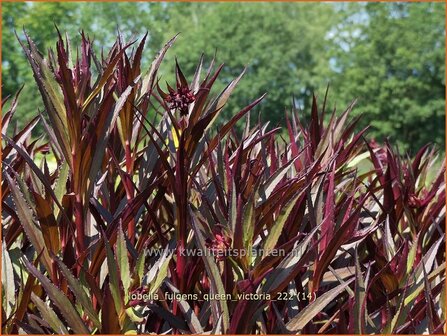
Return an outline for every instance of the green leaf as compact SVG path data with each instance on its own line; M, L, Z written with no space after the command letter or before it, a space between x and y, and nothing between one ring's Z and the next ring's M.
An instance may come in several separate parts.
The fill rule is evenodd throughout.
M126 313L128 317L129 317L131 321L135 322L140 323L144 321L144 316L140 316L134 307L130 307L126 309Z
M398 300L396 312L393 314L392 318L388 320L384 328L383 329L383 334L393 334L393 333L395 329L396 325L401 325L398 321L402 322L403 317L407 315L407 311L408 311L410 307L408 305L408 309L405 308L405 299L404 295L400 295Z
M322 224L316 227L309 233L305 239L304 239L280 262L278 266L273 269L272 272L267 275L266 280L263 286L263 290L261 290L265 293L275 293L280 287L282 285L293 275L293 271L296 270L296 266L306 253L307 252L307 248L313 237Z
M202 257L204 262L207 273L210 279L210 290L212 294L217 294L224 297L226 293L218 267L213 257L208 253L202 253ZM226 300L215 300L211 302L212 313L214 320L217 321L221 315L223 316L222 327L224 333L229 329L229 312ZM206 251L205 240L202 233L204 229L197 218L197 214L193 212L190 207L191 218L191 222L198 248L204 252Z
M397 326L402 325L410 310L414 306L414 302L419 294L424 290L424 273L427 273L432 267L436 254L441 242L445 237L441 237L430 249L418 265L416 269L412 274L413 282L405 293L399 297L398 309L391 320L390 319L384 328L383 333L392 334ZM445 270L445 262L427 276L429 282L431 281ZM411 279L409 277L404 287L408 286Z
M261 204L267 200L271 194L278 184L287 173L297 158L294 158L288 162L274 173L265 183L261 185L260 190L261 198L261 202L258 204Z
M115 105L114 111L109 113L99 135L98 141L94 150L94 154L91 158L91 165L88 174L87 195L90 196L92 192L95 180L102 163L109 137L113 129L116 120L120 112L132 91L134 87L141 77L139 76L135 78L133 83L127 87L116 102ZM89 204L86 202L86 206Z
M128 257L128 252L124 235L121 225L119 225L118 230L117 242L116 249L116 255L120 271L121 278L122 284L123 282L124 291L127 293L129 290L131 282L131 278L129 262Z
M255 207L254 200L254 196L252 195L247 202L244 208L243 219L243 228L242 226L243 234L243 246L247 252L245 258L245 267L251 264L252 249L253 243L253 239L255 223L254 220L255 219L254 212Z
M262 258L268 257L269 251L273 250L282 232L284 226L299 197L301 196L302 192L298 192L284 207L282 207L278 216L273 222L272 226L270 229L269 233L266 238L263 249L264 249L264 253Z
M38 296L33 293L31 293L31 299L37 307L42 316L43 319L48 323L55 333L62 334L70 334L64 325L64 324L58 317L51 307L44 303Z
M48 180L42 172L36 165L33 160L30 156L22 147L17 144L11 139L5 135L3 136L8 142L21 156L24 159L31 169L41 181L45 187L45 191L51 196L61 211L63 208L61 204L58 200L54 192L53 188ZM63 212L62 212L68 221L69 221L68 216ZM21 193L24 193L23 189Z
M6 313L6 317L9 317L15 305L16 300L15 297L15 291L14 272L10 256L7 250L6 246L7 246L5 241L3 241L2 248L2 270L1 274L2 292L2 297L3 307Z
M341 293L345 290L348 285L355 279L353 277L352 279L343 284L341 284L318 297L315 301L311 303L302 310L292 319L286 325L288 330L295 333L299 332L319 313Z
M387 216L385 224L384 237L384 244L388 261L392 260L396 253L396 249L392 235L390 229L389 216Z
M123 301L121 297L119 281L118 270L118 266L109 243L105 237L104 240L106 251L107 266L110 280L110 290L115 306L116 311L118 316L121 316L123 309Z
M48 295L52 301L59 309L66 320L67 324L72 328L75 333L80 334L90 334L90 332L72 304L65 294L53 285L48 278L39 271L29 262L25 256L23 256L22 259L26 267L32 275L36 277L40 282Z
M208 130L215 121L220 114L234 89L237 85L243 76L246 70L245 67L240 75L229 83L227 86L211 104L205 113L214 113L214 115L207 125L204 131Z
M52 271L51 260L47 249L45 246L45 242L41 230L36 226L34 221L32 212L29 206L26 202L18 188L10 176L6 173L5 175L15 204L20 223L23 228L25 233L38 254L42 253L41 258L42 262L47 270L51 275Z
M169 263L172 257L173 253L173 248L174 240L172 240L167 247L166 247L162 256L153 266L149 272L147 281L150 283L150 288L149 295L154 294L160 287L167 275Z
M78 303L82 306L86 313L92 321L99 330L101 328L101 324L99 320L98 316L93 307L91 300L80 283L80 279L76 279L64 263L57 257L54 258L59 268L64 275L65 278L68 282L69 287L73 292L76 297Z
M229 207L229 211L228 215L230 227L232 232L236 232L237 218L237 196L235 182L236 181L232 180L231 197Z
M139 101L147 94L152 90L158 70L163 59L165 55L168 50L172 45L176 39L178 34L171 39L167 42L159 52L152 63L150 68L145 75L143 79L138 100Z
M62 204L62 199L63 197L66 193L66 184L68 179L69 173L69 166L65 160L60 167L59 175L55 183L54 192L56 197L60 204ZM54 211L54 215L57 219L59 212L60 211L58 207L55 207Z
M364 332L363 328L366 324L366 304L365 307L365 311L362 313L366 296L365 285L363 277L361 270L360 265L357 249L356 248L355 255L355 275L356 279L355 286L355 294L354 317L354 334L363 334Z
M446 309L445 311L447 295L446 294L446 284L444 283L443 287L442 285L442 290L440 296L439 303L442 308L443 306L443 309L441 311L441 319L444 320L446 319Z
M414 281L412 285L408 291L408 295L406 296L404 304L407 306L412 302L413 302L423 289L423 285L424 271L425 269L425 273L428 273L432 267L438 250L441 243L444 238L445 237L441 237L436 243L432 245L423 258L419 263L413 274Z
M352 168L359 164L362 161L370 157L370 153L371 152L367 151L363 153L358 155L348 162L347 167L348 168Z
M145 257L146 255L144 250L143 249L140 253L140 254L137 259L135 266L135 270L134 271L137 275L138 283L141 283L141 281L144 275Z
M60 88L46 61L41 56L34 43L27 34L25 31L24 33L28 43L28 47L25 46L20 39L18 39L25 53L32 68L35 79L39 89L55 134L58 139L65 157L68 162L71 162L71 153L68 132L68 126L66 116L66 111L63 96Z
M88 106L99 94L107 82L111 75L112 75L116 65L122 58L123 55L125 51L129 45L123 47L107 65L107 68L104 70L98 83L92 90L90 94L84 102L82 106L82 111L84 112Z

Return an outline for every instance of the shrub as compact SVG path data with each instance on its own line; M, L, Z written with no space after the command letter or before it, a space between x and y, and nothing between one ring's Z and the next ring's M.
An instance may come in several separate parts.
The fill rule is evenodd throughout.
M217 95L211 90L223 66L205 68L202 58L189 82L176 63L176 83L161 84L156 71L176 36L157 54L149 70L142 75L140 64L146 38L128 43L119 38L107 55L96 56L90 39L83 34L79 52L71 49L68 38L60 38L45 59L25 32L26 40L21 42L42 97L44 111L37 107L38 115L21 130L14 129L10 137L5 134L17 108L18 94L3 115L2 180L3 260L2 267L3 333L206 333L396 333L445 332L445 206L444 163L435 175L436 150L425 145L413 159L400 157L388 142L382 147L365 139L366 129L355 133L357 120L348 117L354 103L339 115L333 110L327 123L326 96L321 104L313 97L310 125L303 124L295 107L287 114L287 132L251 121L250 113L264 97L256 99L219 128L212 127L244 73ZM41 122L47 132L35 138L31 131ZM244 132L238 135L233 126L239 121L245 122Z

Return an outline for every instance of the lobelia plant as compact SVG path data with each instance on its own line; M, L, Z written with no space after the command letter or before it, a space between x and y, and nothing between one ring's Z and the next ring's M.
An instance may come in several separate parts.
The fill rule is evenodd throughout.
M223 65L216 68L213 59L206 70L202 57L190 82L175 62L176 85L160 84L158 68L177 35L159 51L148 70L142 74L141 61L146 38L128 43L119 36L107 55L96 56L91 39L81 32L80 50L73 50L67 37L60 35L55 48L44 58L25 31L22 44L42 96L43 110L22 129L8 127L18 106L18 95L3 100L2 135L2 333L60 333L93 334L178 333L272 333L337 334L445 332L445 165L433 171L438 162L436 149L424 146L413 159L400 156L388 142L382 147L365 139L366 129L356 132L357 120L349 117L354 102L341 114L327 112L327 92L320 107L314 96L309 125L303 123L295 106L286 116L286 132L263 123L252 124L250 113L263 99L262 95L217 128L214 124L244 73L229 83L220 94L212 91ZM36 126L40 123L46 132L35 137ZM246 125L241 133L234 126L242 119Z

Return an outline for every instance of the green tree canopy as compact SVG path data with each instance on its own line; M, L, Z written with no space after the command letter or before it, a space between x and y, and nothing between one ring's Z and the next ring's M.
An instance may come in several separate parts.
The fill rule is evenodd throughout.
M302 4L288 3L219 3L208 4L192 3L187 6L174 6L167 11L166 28L163 33L163 41L167 39L177 32L182 32L168 57L168 61L176 55L188 73L192 73L201 53L205 53L209 60L217 50L217 61L225 63L222 77L229 81L239 75L246 65L247 72L226 109L226 116L247 104L253 99L267 92L267 96L261 107L263 118L277 124L283 119L285 109L291 107L293 95L303 108L307 108L311 101L311 96L314 91L323 93L330 78L330 70L327 57L333 49L332 42L326 39L327 32L338 22L334 7L315 3ZM173 62L167 61L166 65L172 66Z
M445 136L444 120L445 110L445 5L441 3L396 3L384 5L379 3L370 3L358 7L354 15L350 16L338 32L338 41L341 48L337 50L336 67L337 73L334 77L334 93L339 101L345 103L354 97L358 97L358 103L354 113L363 115L363 125L370 124L372 128L370 133L380 139L387 137L399 142L402 147L414 150L429 142L443 144Z
M223 114L227 117L263 93L269 93L260 108L262 119L271 121L271 126L282 125L285 110L291 107L293 97L296 104L303 109L303 119L309 116L308 108L314 91L321 99L329 83L329 103L341 111L355 98L359 98L354 113L363 114L363 125L371 124L370 134L380 140L388 137L399 142L402 148L412 150L427 142L434 142L443 147L444 133L445 80L444 76L445 42L444 3L380 3L358 4L302 3L83 3L3 3L2 96L13 94L25 83L17 119L25 121L35 114L41 103L28 65L14 34L14 28L20 33L24 26L42 51L53 45L56 38L55 24L70 36L74 45L78 42L81 28L94 38L97 50L109 47L118 28L125 38L142 37L145 32L149 32L148 47L143 66L148 66L154 55L168 39L180 31L180 36L168 54L160 73L172 73L175 56L187 75L191 76L202 52L207 65L217 51L217 62L224 62L221 87L238 75L247 65L247 72ZM172 78L162 78L162 87L165 80L171 82Z

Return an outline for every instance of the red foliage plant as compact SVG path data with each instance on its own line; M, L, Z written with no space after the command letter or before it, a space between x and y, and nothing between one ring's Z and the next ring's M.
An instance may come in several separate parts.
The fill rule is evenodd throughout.
M250 112L263 100L262 95L218 127L214 126L243 73L212 98L213 87L223 66L215 67L213 59L207 70L202 58L189 82L176 63L176 86L159 87L158 68L176 36L158 53L148 71L142 74L141 63L146 37L128 44L119 37L106 56L97 57L90 39L81 34L80 52L72 51L69 41L60 35L55 48L44 57L27 34L22 44L42 97L42 112L21 129L8 129L17 106L18 96L2 102L5 112L2 119L2 190L3 252L2 333L237 333L441 333L445 332L445 207L444 164L437 160L435 149L425 145L412 159L399 156L389 142L382 146L366 141L367 128L357 132L357 119L348 116L355 103L341 113L327 113L326 95L321 105L314 96L308 126L301 121L295 107L287 114L285 131L250 121ZM236 133L235 124L244 119L245 130ZM46 132L36 137L34 133L39 122Z

